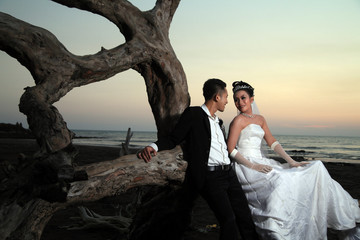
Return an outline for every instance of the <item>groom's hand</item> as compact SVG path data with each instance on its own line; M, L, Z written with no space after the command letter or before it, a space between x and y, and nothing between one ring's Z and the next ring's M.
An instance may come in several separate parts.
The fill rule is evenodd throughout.
M153 148L149 146L146 147L139 152L137 153L137 157L144 160L147 163L151 161L152 156L156 156L157 153L154 148Z

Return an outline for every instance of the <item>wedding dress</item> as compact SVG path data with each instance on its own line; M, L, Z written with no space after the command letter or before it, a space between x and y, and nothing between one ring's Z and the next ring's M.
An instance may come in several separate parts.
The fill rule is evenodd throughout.
M254 221L259 233L264 239L309 240L314 240L327 239L327 228L331 228L337 230L344 230L343 239L360 239L360 228L355 225L360 222L360 210L357 200L353 199L341 186L339 183L333 180L324 166L321 161L313 161L309 164L301 167L294 168L290 168L288 164L282 164L277 161L264 157L261 151L261 144L264 134L263 130L259 125L251 124L242 130L236 148L239 153L253 163L264 164L272 166L273 170L267 174L258 172L243 165L235 163L235 169L239 180L247 197Z

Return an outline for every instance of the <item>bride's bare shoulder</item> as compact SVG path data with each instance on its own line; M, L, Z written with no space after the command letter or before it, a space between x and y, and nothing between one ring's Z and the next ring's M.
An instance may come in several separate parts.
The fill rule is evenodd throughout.
M233 122L239 122L244 120L244 116L240 114L236 116L235 116L232 121Z
M244 120L244 116L240 115L238 115L231 121L230 125L239 125L243 124Z
M264 116L257 114L259 115L255 115L260 119L258 120L264 121L265 121L265 120Z
M266 125L266 120L264 116L260 115L257 115L259 123L259 125L264 126L265 123Z

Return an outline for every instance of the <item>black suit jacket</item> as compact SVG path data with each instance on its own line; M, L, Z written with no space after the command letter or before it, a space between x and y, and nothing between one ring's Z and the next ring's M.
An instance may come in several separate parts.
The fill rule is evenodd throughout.
M184 157L188 164L186 172L186 177L189 183L194 183L196 188L200 189L203 187L208 164L211 141L211 131L208 116L201 107L188 107L183 113L171 134L169 136L158 139L156 143L159 149L158 151L171 149L180 144L183 146ZM219 122L222 130L222 121Z

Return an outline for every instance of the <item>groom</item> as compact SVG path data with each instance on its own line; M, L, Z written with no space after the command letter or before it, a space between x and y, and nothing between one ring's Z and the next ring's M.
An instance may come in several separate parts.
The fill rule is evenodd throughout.
M237 240L239 231L242 239L258 239L245 195L231 165L226 146L225 137L221 128L222 121L214 113L218 111L223 112L228 101L227 100L228 95L226 87L226 83L218 79L209 79L204 83L203 90L203 95L205 99L205 103L200 107L190 107L185 110L171 134L168 137L160 138L155 142L141 150L137 155L147 163L158 151L171 149L181 143L185 143L183 148L185 159L188 163L184 183L187 195L184 204L191 205L194 200L194 196L198 193L205 199L219 221L220 227L220 240Z

